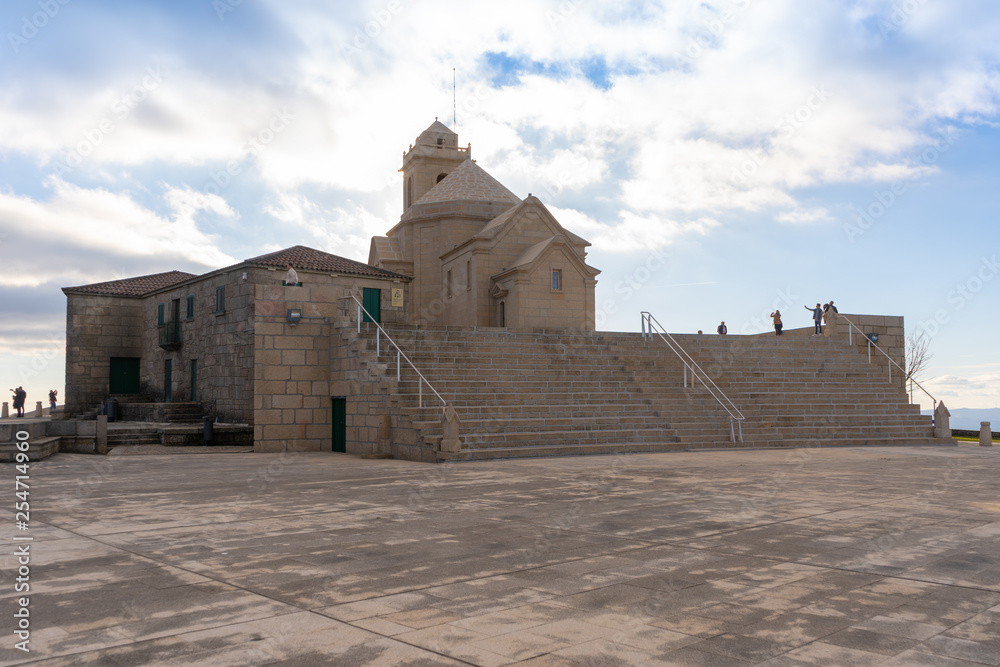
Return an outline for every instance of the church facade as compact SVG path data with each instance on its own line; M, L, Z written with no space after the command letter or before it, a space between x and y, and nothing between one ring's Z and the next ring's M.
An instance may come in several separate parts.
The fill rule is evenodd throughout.
M475 328L492 327L567 329L590 331L595 330L595 288L598 271L586 263L588 242L564 228L535 196L520 199L473 161L471 146L459 147L457 135L437 120L411 144L402 161L404 211L400 220L385 236L372 238L368 264L376 267L411 276L411 324Z

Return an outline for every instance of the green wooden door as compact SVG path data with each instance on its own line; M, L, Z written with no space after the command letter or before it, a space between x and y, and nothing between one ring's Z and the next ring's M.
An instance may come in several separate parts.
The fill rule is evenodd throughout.
M127 358L111 357L110 365L109 393L113 395L130 394L138 394L140 390L140 358Z
M198 389L197 360L192 358L191 363L191 401L198 401Z
M374 322L380 323L381 290L373 288L363 288L363 308L371 315L370 319L367 314L363 314L363 322Z
M165 402L172 402L172 360L166 359L164 365L164 398Z
M346 452L346 398L342 397L332 397L332 452Z

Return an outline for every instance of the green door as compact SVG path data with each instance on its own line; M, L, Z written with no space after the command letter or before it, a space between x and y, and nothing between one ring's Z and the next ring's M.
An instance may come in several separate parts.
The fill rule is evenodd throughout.
M125 394L132 395L140 393L140 358L125 358L111 357L110 364L109 394L120 395Z
M371 315L370 319L367 314L363 313L363 321L380 323L381 290L373 288L363 288L363 308Z
M172 360L166 359L164 365L164 398L165 402L172 402Z
M346 452L346 398L342 397L332 397L332 452Z
M191 401L193 402L198 401L197 366L197 359L191 359Z

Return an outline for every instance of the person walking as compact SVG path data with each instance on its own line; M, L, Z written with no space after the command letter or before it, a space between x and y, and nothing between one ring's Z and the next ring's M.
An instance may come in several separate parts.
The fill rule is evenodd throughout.
M721 335L724 335L728 333L728 330L726 326L725 321L722 321L720 325L717 328L717 333Z
M781 318L780 310L775 310L771 315L776 336L782 335L782 330L783 326Z
M817 303L814 309L804 305L804 309L811 311L813 315L814 325L814 336L823 334L822 333L823 310L821 305Z

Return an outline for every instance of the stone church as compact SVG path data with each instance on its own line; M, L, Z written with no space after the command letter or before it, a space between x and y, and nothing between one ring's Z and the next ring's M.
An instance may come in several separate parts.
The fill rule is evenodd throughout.
M734 447L917 444L951 442L908 399L901 376L869 347L875 339L895 364L903 361L903 318L844 314L818 338L811 328L750 336L653 335L651 314L643 313L643 333L595 332L596 270L586 263L588 242L564 228L535 196L519 198L480 167L450 129L434 121L403 154L403 212L398 224L371 241L368 264L303 246L282 249L198 276L177 271L67 288L66 421L51 421L49 434L96 447L94 410L110 397L120 400L130 436L176 444L201 434L197 426L163 425L180 414L214 418L231 442L241 439L259 452L324 451L434 461ZM298 271L294 285L285 281L287 264Z
M411 323L465 327L563 328L594 330L596 276L600 273L585 262L588 242L562 227L537 197L530 195L522 201L472 160L472 148L458 146L458 135L437 120L420 135L403 156L403 216L385 236L372 238L368 264L410 276Z

